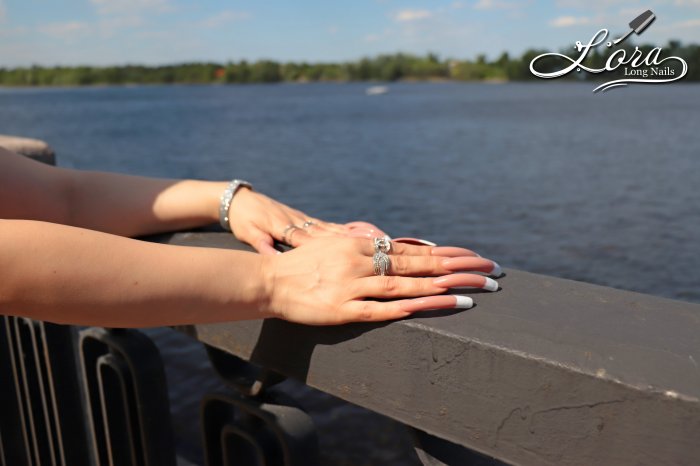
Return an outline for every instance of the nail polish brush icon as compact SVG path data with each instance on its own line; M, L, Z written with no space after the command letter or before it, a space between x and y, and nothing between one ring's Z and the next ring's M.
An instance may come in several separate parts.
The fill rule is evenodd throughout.
M634 32L638 35L642 33L656 18L651 10L647 10L634 19L629 23L630 30L623 36L615 40L612 44L617 44L625 39L633 32Z

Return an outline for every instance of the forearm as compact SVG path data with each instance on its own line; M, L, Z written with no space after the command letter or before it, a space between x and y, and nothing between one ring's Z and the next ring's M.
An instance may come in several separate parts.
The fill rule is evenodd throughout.
M108 173L73 171L69 194L70 216L66 223L76 226L131 237L161 232L185 229L218 222L218 210L220 197L228 183L222 182L159 179Z
M28 159L0 147L0 218L36 220L71 225L130 237L194 227L217 222L219 199L228 183L190 180L168 180L118 174L74 170L48 166Z
M82 229L48 223L17 220L0 220L0 314L20 315L52 322L113 327L137 327L229 321L266 317L259 309L265 309L266 281L263 275L263 257L249 252L159 245Z

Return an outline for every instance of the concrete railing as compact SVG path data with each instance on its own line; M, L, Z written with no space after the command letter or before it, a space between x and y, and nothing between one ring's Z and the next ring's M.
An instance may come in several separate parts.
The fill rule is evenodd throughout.
M278 320L254 321L185 327L180 329L199 341L426 432L509 463L527 465L698 464L700 456L700 305L508 269L507 276L499 280L504 289L498 293L480 293L477 306L467 311L433 311L395 322L376 324L355 324L323 328L298 325ZM160 236L157 240L169 244L240 249L247 247L227 233L194 232Z

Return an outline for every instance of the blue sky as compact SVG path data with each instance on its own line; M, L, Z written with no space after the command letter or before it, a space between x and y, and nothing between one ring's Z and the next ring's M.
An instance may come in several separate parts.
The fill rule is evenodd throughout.
M288 1L164 0L0 0L0 66L75 64L99 65L133 63L156 64L211 60L220 61L267 58L285 61L339 61L397 51L416 53L435 52L444 57L472 58L481 53L494 58L503 51L518 54L531 47L555 50L579 40L586 41L600 28L605 27L616 33L625 31L629 21L646 9L652 9L658 20L641 36L645 42L663 45L671 38L700 43L700 0L553 0L541 2L508 0L434 1L386 0L349 0L342 2L307 0Z

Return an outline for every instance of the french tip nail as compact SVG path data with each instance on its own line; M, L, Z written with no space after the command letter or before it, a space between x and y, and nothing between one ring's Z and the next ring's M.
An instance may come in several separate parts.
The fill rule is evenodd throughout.
M456 303L455 308L464 309L468 309L474 306L473 300L471 297L459 295L454 295L456 299Z
M281 251L277 251L276 254L278 254L278 255L283 253Z
M504 274L503 273L501 266L498 263L494 262L494 266L490 274L496 277L499 277Z
M426 240L418 238L406 237L399 237L392 240L400 243L418 245L430 246L434 247L438 245L433 242Z
M499 289L499 285L497 281L492 279L488 277L485 277L485 283L483 287L483 289L487 290L488 291L496 291Z

